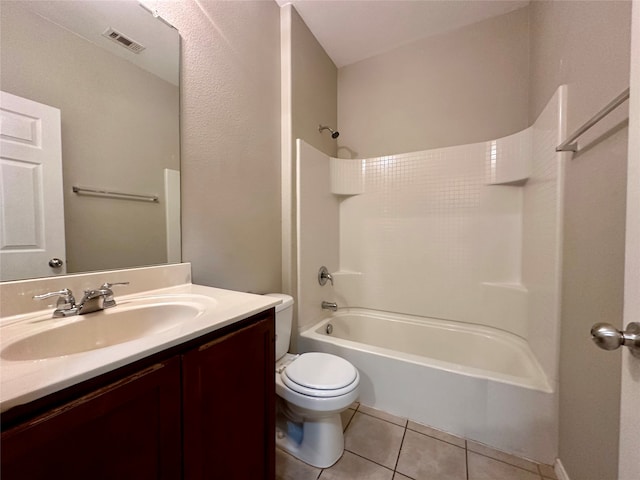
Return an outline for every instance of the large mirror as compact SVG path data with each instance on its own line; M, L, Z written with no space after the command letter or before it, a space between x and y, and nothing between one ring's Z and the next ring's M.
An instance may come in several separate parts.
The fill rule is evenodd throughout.
M0 277L1 281L119 268L180 262L179 83L180 33L134 0L23 1L3 1L0 10L0 82L2 115L0 189ZM58 139L56 168L56 134Z

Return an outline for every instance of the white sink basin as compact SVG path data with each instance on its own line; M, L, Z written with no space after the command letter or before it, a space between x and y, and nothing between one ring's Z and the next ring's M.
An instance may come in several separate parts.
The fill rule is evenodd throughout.
M215 300L197 295L185 298L149 298L127 301L112 308L84 315L50 320L63 323L18 340L4 347L0 353L2 359L17 361L45 359L75 354L103 348L135 340L180 326L198 317L215 306ZM33 321L39 323L50 321L43 318Z
M274 306L280 301L276 298L222 289L190 283L190 266L185 264L150 267L12 282L0 282L0 403L0 413L67 388L225 328ZM57 302L53 298L45 303L32 301L32 295L68 288L75 292L107 282L117 282L130 280L130 286L115 293L117 305L104 311L63 318L51 318Z

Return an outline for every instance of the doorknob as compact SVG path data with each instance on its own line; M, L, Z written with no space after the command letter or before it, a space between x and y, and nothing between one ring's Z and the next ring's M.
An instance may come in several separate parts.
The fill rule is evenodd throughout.
M55 268L59 268L63 266L63 261L57 258L51 258L48 263L50 267Z
M595 323L591 329L592 339L597 346L606 350L614 350L624 345L630 348L632 354L636 357L640 358L640 323L636 322L630 322L627 326L627 331L620 331L610 324L604 323Z

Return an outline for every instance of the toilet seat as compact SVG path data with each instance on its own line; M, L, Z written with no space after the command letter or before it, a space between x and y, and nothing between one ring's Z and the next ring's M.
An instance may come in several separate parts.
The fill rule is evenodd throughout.
M281 378L284 384L293 391L304 395L321 398L330 397L335 397L347 394L357 388L359 383L359 373L353 365L344 359L331 354L316 352L310 352L301 355L288 365L281 373Z

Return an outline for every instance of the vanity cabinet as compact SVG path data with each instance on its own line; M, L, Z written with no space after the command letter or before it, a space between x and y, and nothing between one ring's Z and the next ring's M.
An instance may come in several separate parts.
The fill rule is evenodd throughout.
M17 423L11 409L7 413L10 421L7 429L3 413L0 474L3 480L26 479L177 479L274 480L275 469L274 310L270 309L238 323L71 388L74 398L69 399L70 392L60 392L34 404L32 412L22 409Z
M176 479L180 477L180 358L174 358L155 364L136 373L49 411L2 434L2 479L113 479L136 478Z
M274 340L273 323L263 321L207 343L183 355L183 400L186 407L183 412L184 444L184 478L189 480L230 479L246 480L273 479L275 475L275 421Z

